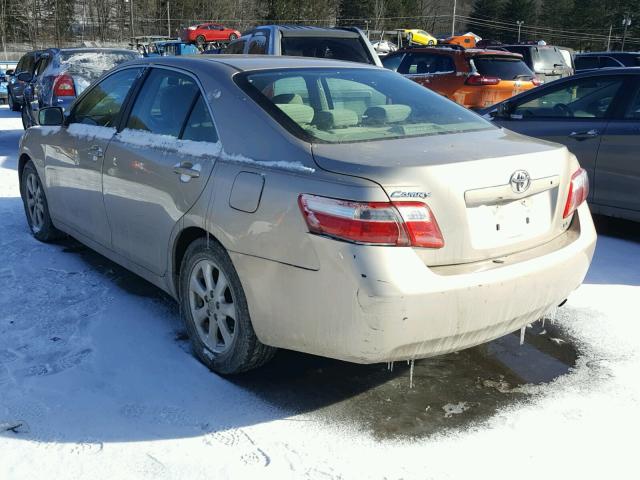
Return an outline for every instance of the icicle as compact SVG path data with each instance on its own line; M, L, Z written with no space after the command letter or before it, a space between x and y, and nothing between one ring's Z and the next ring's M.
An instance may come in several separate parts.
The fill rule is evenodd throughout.
M520 345L522 345L524 344L525 336L526 326L522 326L520 332Z
M542 329L544 329L545 323L545 317L543 316L541 320L541 325Z
M394 363L392 360L390 363L390 371L393 372Z
M410 389L414 388L413 387L413 380L414 366L414 362L416 362L412 359L411 361L410 359Z

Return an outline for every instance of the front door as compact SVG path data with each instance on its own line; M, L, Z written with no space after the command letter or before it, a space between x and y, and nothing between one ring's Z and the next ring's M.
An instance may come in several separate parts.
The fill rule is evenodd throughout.
M596 160L602 136L606 128L614 101L621 90L623 79L619 77L597 77L576 80L572 82L565 82L555 87L551 86L537 90L533 90L514 105L509 118L495 119L496 123L518 133L563 144L577 157L582 167L587 170L590 181L590 200L593 196Z
M105 206L112 231L113 249L156 275L161 275L166 271L170 236L176 224L198 199L208 179L219 151L216 133L206 102L194 77L177 71L157 67L150 70L132 106L123 130L116 135L106 150L103 181Z
M48 188L48 198L53 216L58 220L71 227L80 233L105 246L110 247L111 237L102 196L102 173L104 154L111 139L115 134L121 109L131 88L142 69L136 67L119 71L102 80L78 100L70 114L67 124L55 138L56 145L46 146L45 165Z
M597 159L594 200L597 204L640 212L640 80L636 80L634 87L628 89L631 93L625 102L621 102L619 114L611 120L605 129Z

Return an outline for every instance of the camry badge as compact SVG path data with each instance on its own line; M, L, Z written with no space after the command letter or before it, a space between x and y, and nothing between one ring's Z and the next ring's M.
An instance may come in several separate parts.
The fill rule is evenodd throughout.
M431 196L431 192L409 191L404 191L396 190L391 193L390 198L419 198L423 199L427 198Z
M524 170L517 170L511 175L510 182L511 187L514 193L522 193L526 191L529 187L531 182L530 176L528 172Z

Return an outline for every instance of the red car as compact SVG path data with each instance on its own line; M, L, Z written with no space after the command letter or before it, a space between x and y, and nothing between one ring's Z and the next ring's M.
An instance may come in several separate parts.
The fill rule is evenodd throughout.
M227 28L220 24L210 23L206 23L188 27L183 30L182 39L184 42L202 45L207 42L222 41L231 41L237 39L241 35L239 31Z

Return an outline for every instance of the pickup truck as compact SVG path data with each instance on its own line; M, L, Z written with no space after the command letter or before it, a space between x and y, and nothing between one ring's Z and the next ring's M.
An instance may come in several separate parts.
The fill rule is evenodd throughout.
M381 61L369 41L360 29L353 27L345 27L327 28L304 26L267 25L254 28L230 43L221 53L226 54L250 54L295 56L325 58L365 63L373 65L382 66Z

